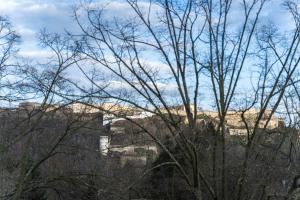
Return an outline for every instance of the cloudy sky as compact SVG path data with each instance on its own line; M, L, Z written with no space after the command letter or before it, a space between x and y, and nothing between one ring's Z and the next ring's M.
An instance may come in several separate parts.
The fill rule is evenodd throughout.
M22 42L20 46L20 55L26 57L34 58L47 57L48 53L47 51L40 48L38 44L37 35L39 31L45 28L49 32L54 32L61 33L67 30L75 31L78 27L74 22L73 15L74 8L83 2L88 2L84 0L0 0L0 11L1 15L6 16L11 22L22 38ZM128 6L126 3L115 0L98 0L92 2L96 3L104 4L114 13L123 14L127 15ZM118 10L118 12L114 11Z
M9 18L11 22L22 38L22 42L20 48L20 55L28 57L43 57L47 56L47 52L40 49L37 38L37 34L41 29L45 28L51 32L62 32L66 29L74 29L74 24L71 17L72 13L72 7L74 4L74 2L67 0L0 0L0 13L5 16Z
M47 56L47 52L40 49L36 35L41 29L45 28L51 32L62 32L67 29L72 30L76 29L76 25L72 19L72 11L79 2L79 0L0 0L0 11L1 15L7 16L11 21L19 33L22 37L22 42L19 54L26 57L38 58ZM288 26L290 19L286 17L280 5L283 0L275 0L273 3L268 5L263 14L264 19L275 21L275 22L284 26ZM97 3L109 2L114 11L118 10L123 13L127 11L125 3L117 0L98 0ZM238 19L239 12L237 9L237 21Z
M53 32L62 33L66 30L74 31L78 28L72 17L74 8L81 2L89 0L0 0L0 15L3 15L9 18L14 27L21 36L22 42L19 47L19 55L33 59L46 58L51 54L46 50L40 47L37 37L38 32L44 28L49 32ZM292 22L291 18L287 14L282 5L283 0L272 0L272 3L267 4L262 14L261 19L271 22L281 27L281 30L288 30ZM113 15L125 15L127 16L132 13L125 0L94 0L95 3L109 3L109 12ZM239 22L242 10L236 9L233 12L235 16L233 22ZM161 67L161 64L155 64ZM233 0L234 2L239 0ZM151 62L155 62L153 59ZM73 71L74 76L75 71ZM144 1L146 0L139 0Z

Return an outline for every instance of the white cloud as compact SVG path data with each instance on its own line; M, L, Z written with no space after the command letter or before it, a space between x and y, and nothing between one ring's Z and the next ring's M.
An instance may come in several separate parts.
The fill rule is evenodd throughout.
M27 39L25 40L31 39L29 40L34 39L35 39L36 33L36 31L30 28L26 27L23 25L19 25L15 26L15 28L18 33L19 34L23 37L21 38Z
M178 89L176 84L174 83L163 83L158 81L154 83L159 90L161 90L159 91L165 95L173 95L173 94L178 92ZM111 80L113 81L109 81L108 88L109 90L114 91L134 91L134 88L124 81ZM143 92L143 89L139 82L131 82L135 87L139 89ZM107 82L99 82L99 85L107 85ZM147 83L147 84L154 89L154 85L150 82Z
M53 52L45 50L27 50L25 51L26 50L18 52L18 55L24 57L35 59L36 58L48 58L54 55Z
M65 29L74 30L75 25L71 18L72 11L70 6L76 1L72 1L60 0L61 1L53 0L0 0L0 15L8 17L15 29L21 36L20 52L19 55L26 56L33 58L43 58L48 56L46 51L40 49L39 42L36 36L40 31L42 29L46 28L50 32L54 32L63 33Z
M26 9L27 11L34 12L49 11L49 10L56 11L57 9L57 7L55 5L51 4L43 3L45 4L35 4L31 5L27 8Z
M25 5L24 4L22 1L10 0L4 1L6 0L0 0L0 12L6 14L16 11L17 9L21 7L21 5Z
M112 1L108 0L103 0L103 1L86 4L89 9L94 9L103 8L104 5L105 7L105 9L112 10L126 11L128 12L131 8L130 4L125 1L116 1L118 0ZM142 9L148 9L150 5L149 1L139 1L138 4L139 8ZM153 9L155 10L160 9L160 7L152 2L151 7L153 11Z

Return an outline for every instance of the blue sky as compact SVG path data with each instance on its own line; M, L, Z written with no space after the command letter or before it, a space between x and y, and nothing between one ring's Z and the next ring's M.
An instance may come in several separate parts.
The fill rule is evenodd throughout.
M1 15L7 16L10 20L19 34L22 36L22 42L19 47L20 48L19 55L33 59L46 58L51 54L46 50L40 47L36 36L41 29L45 28L50 32L55 32L62 33L66 30L75 31L78 27L72 18L74 6L85 0L11 0L0 0L0 11ZM292 22L290 18L283 9L282 4L283 0L272 0L272 3L267 4L262 14L262 19L273 23L279 26L284 30L288 30ZM124 15L126 16L132 12L127 5L125 0L94 0L95 5L109 2L109 12L113 15ZM234 18L231 23L240 22L240 10L236 9L234 12ZM234 2L240 0L233 0Z
M48 31L62 33L65 29L72 30L78 28L72 19L73 9L80 1L78 0L0 0L0 13L9 18L19 33L22 37L22 41L19 54L26 57L37 58L47 56L47 51L40 49L36 35L41 29L46 28ZM267 6L262 15L266 20L270 20L281 26L289 27L290 19L284 13L280 5L284 0L273 0L272 3ZM100 3L109 2L114 11L118 9L118 13L129 14L125 12L130 12L126 4L116 0L99 0L93 2ZM239 10L236 10L237 22L239 19Z
M22 41L20 45L20 50L19 54L26 57L36 58L37 57L43 57L47 56L47 52L45 50L41 50L38 44L37 34L41 29L45 28L51 32L62 32L66 29L73 29L75 26L71 19L72 9L73 2L66 0L4 0L0 0L0 13L5 16L9 18L11 22L17 31L21 35Z

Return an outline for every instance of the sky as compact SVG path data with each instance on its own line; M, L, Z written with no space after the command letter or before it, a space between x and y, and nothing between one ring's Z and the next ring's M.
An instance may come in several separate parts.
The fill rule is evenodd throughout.
M19 53L21 56L33 58L45 57L49 54L47 51L41 49L38 43L37 35L39 31L45 28L51 32L55 32L62 33L66 29L73 29L75 26L71 18L73 2L68 0L4 0L0 0L0 14L6 16L10 20L14 27L21 36L21 43L19 47L20 49Z
M0 14L8 17L22 38L22 42L20 46L20 50L19 54L22 56L34 58L45 57L49 54L47 51L40 48L38 44L37 35L41 29L46 28L48 31L61 33L67 30L75 30L78 28L72 18L74 6L78 5L79 0L0 0ZM265 19L273 21L284 26L288 26L290 22L289 18L285 16L281 6L280 5L283 0L273 0L272 4L269 4L262 15ZM125 16L129 12L125 3L117 0L97 0L93 2L100 3L109 2L113 11L119 10L118 15L121 11ZM239 10L236 10L236 20L239 21Z
M31 58L40 58L49 56L50 53L40 47L37 37L38 33L43 29L45 29L49 32L54 33L63 33L65 30L72 31L78 30L78 27L74 21L73 17L74 9L76 6L85 1L75 0L0 0L0 14L8 18L22 38L21 43L19 46L19 55ZM119 15L120 13L127 15L126 11L128 7L128 5L115 0L99 0L94 3L109 3L109 7L114 14L117 9Z
M21 43L19 46L19 55L25 57L35 59L50 57L50 52L41 47L37 38L37 34L43 29L45 29L49 32L63 33L65 30L76 31L78 28L72 17L74 8L81 0L0 0L0 13L8 18L21 36ZM288 30L292 21L285 13L281 4L282 4L283 0L273 0L272 3L268 3L262 14L262 19L278 25L284 30ZM109 6L111 14L123 15L127 15L131 12L125 1L117 0L94 0L95 3L100 3L109 2ZM236 19L234 21L238 22L241 10L235 10ZM232 0L235 1L239 0Z

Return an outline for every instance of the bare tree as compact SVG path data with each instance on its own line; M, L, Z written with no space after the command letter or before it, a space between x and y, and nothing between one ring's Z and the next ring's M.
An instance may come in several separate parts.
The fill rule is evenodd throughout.
M11 80L9 80L9 76L13 73L12 71L13 63L11 58L15 55L16 51L17 51L16 44L19 40L19 36L14 29L12 25L8 19L2 16L0 16L0 77L1 81L0 86L0 92L1 90L0 96L1 100L8 101L8 100L13 98L13 94L9 94L9 87L13 84Z
M266 1L255 1L247 2L243 1L241 5L231 1L218 2L212 1L189 1L185 3L177 1L165 1L147 2L127 1L128 6L134 13L132 18L111 20L106 18L104 9L96 9L87 4L86 11L87 16L81 17L75 12L75 17L83 33L79 43L81 52L87 58L111 71L121 82L129 86L134 92L133 98L124 97L107 92L107 97L119 100L135 106L160 117L169 129L176 143L180 148L191 170L191 175L176 159L170 152L169 154L198 199L202 198L202 186L208 190L213 199L225 199L226 181L225 172L226 164L225 135L226 131L225 124L226 114L234 96L239 79L249 53L249 49L253 46L253 38L261 11ZM222 135L222 162L217 164L216 149L213 153L213 182L202 171L197 146L186 136L181 126L177 123L171 110L172 103L161 86L162 83L174 84L177 102L183 105L187 117L189 132L196 134L197 111L199 102L201 78L206 69L208 71L217 109L219 114L218 134ZM156 55L159 61L168 69L168 78L162 78L158 72L147 66L145 55ZM242 9L243 22L236 27L230 27L230 18L233 11L232 4ZM154 137L153 138L166 152L170 151ZM216 173L216 167L221 164L221 173ZM219 174L222 178L222 182L217 182ZM214 148L218 147L216 142Z
M111 16L110 4L105 5L94 3L82 4L75 12L75 19L81 30L77 33L68 33L63 37L42 32L41 37L42 44L54 52L55 58L49 65L50 70L41 75L34 69L26 67L25 75L31 78L27 86L43 98L43 109L55 101L65 105L77 102L93 107L96 103L109 101L118 104L132 106L155 117L164 124L163 134L171 136L168 140L175 145L168 145L146 125L126 116L103 109L101 111L123 118L138 127L140 132L146 133L161 149L169 157L168 161L161 163L146 171L144 175L159 167L172 166L177 170L178 175L194 198L198 200L205 199L264 199L269 198L264 192L273 171L268 169L276 164L279 155L284 155L282 149L287 137L280 138L278 143L270 145L272 150L265 148L266 135L269 124L279 107L284 107L286 112L292 116L288 102L292 100L288 96L291 91L298 94L297 83L297 69L300 60L298 46L300 40L297 7L295 3L289 1L284 5L295 21L292 32L288 34L284 44L279 43L281 32L276 33L274 27L264 26L260 19L265 5L272 1L262 0L238 1L226 0L222 1L178 0L138 1L128 0L122 2L131 12L129 16ZM232 110L237 110L247 131L246 139L243 145L242 158L235 163L229 163L233 155L228 149L230 141L227 137L228 131L228 112ZM208 101L217 110L216 127L211 129L212 138L199 131L199 105L207 103L202 97L211 95L214 97ZM238 93L243 74L248 73L247 63L260 65L254 69L259 71L252 81L251 92L252 97L246 101ZM27 177L42 163L48 159L41 159L23 178L15 199L19 198ZM246 118L247 112L252 108L257 108L257 114L251 124ZM263 166L266 173L259 178L255 172L256 166ZM72 69L82 76L79 81L66 73ZM233 105L238 99L247 104L243 107ZM256 158L272 154L265 162ZM257 177L258 183L253 184L251 177ZM208 147L199 142L199 138L208 143ZM239 22L234 21L238 9ZM230 166L235 165L234 178ZM49 155L57 148L55 144ZM204 156L208 161L204 162ZM178 109L182 105L182 110Z

